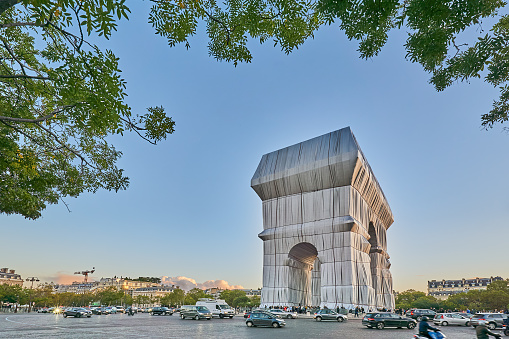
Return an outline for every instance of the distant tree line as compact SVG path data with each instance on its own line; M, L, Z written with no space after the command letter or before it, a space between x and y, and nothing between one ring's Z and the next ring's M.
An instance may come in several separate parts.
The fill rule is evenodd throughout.
M439 300L432 296L427 296L424 292L416 291L411 289L398 294L396 298L396 308L403 309L417 308L443 310L466 310L468 309L476 311L486 310L499 311L509 309L509 279L504 281L496 281L487 286L487 290L473 290L451 295L445 300Z
M195 288L187 292L181 289L176 289L162 297L152 297L144 295L138 295L134 297L115 287L111 286L93 292L77 293L70 292L54 293L54 289L52 284L42 284L33 289L23 287L16 285L10 286L3 283L0 287L0 304L9 303L16 303L22 305L26 305L33 301L35 307L72 306L86 306L96 303L109 306L122 305L130 305L134 304L141 305L159 304L169 307L178 307L185 304L189 305L193 305L201 298L213 298L213 296L205 293L202 289ZM260 297L247 297L245 292L241 290L226 290L221 293L221 298L226 300L229 305L233 307L258 307L260 303Z

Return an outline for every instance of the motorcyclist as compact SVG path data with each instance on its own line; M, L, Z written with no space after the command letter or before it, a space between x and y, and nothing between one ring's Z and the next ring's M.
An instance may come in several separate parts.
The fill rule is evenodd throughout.
M128 315L132 315L130 316L134 315L134 310L132 306L131 305L128 309Z
M478 326L476 326L476 331L477 339L489 339L489 337L490 335L495 337L500 339L501 335L490 331L486 326L486 321L484 320L480 320L478 324Z
M439 331L439 329L433 327L428 324L428 317L424 316L423 316L419 324L418 331L419 329L419 334L420 336L432 339L434 338L429 334L429 330L435 331Z

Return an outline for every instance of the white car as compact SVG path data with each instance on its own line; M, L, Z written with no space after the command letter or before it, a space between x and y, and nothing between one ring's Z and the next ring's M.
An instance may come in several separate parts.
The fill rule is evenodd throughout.
M279 309L270 309L269 312L273 314L282 318L286 318L289 319L293 318L293 319L297 318L297 313L295 312L290 312Z

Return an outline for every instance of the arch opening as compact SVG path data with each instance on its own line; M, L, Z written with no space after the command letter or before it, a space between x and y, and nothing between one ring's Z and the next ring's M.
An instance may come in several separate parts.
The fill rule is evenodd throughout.
M318 252L315 246L307 242L303 242L292 247L288 254L289 261L288 274L288 278L289 306L311 306L313 302L315 302L320 299L319 290L318 286L320 286L320 266L318 258Z
M300 243L294 246L289 252L289 258L306 264L313 265L314 262L318 255L316 247L309 243L303 242L305 243Z

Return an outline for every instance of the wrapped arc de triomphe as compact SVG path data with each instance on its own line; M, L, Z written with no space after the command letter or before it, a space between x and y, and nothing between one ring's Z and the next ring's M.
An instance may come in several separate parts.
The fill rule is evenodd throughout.
M358 306L370 310L385 308L395 309L389 258L386 242L386 231L393 222L393 215L381 189L351 130L347 127L268 154L263 156L251 181L251 185L263 202L263 231L259 235L264 245L262 306L316 306L332 308L343 307L350 309Z

